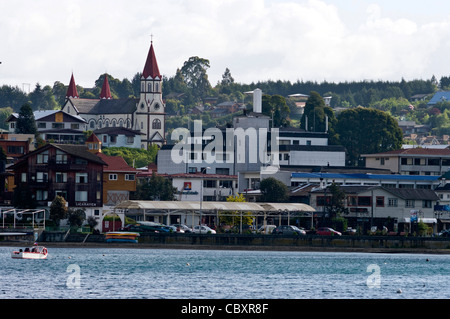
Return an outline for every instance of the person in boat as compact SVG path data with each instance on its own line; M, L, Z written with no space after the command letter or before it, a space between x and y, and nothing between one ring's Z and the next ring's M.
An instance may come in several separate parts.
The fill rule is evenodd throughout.
M29 252L29 248L27 248L29 247L25 248L24 252L25 250L25 252ZM20 251L22 251L21 248Z

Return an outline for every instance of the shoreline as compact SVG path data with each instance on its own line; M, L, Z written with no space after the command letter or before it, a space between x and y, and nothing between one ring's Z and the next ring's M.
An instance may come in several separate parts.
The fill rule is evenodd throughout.
M333 247L289 246L278 246L234 245L197 245L193 244L189 245L177 244L159 244L137 243L97 243L87 242L83 243L73 242L41 242L38 244L51 248L96 248L100 249L104 248L127 249L163 249L186 250L192 249L199 250L231 250L266 251L317 252L336 252L359 253L376 253L399 254L450 254L450 249L437 249L415 248L366 248L344 247ZM33 245L35 242L8 241L10 242L1 241L0 247L23 247Z

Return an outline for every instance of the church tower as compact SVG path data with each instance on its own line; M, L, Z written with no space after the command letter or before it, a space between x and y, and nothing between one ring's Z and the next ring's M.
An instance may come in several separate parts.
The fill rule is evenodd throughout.
M162 97L162 77L159 70L153 46L153 41L152 41L141 77L140 98L137 106L134 127L136 130L140 130L144 134L142 138L142 143L141 147L146 149L151 145L156 144L160 146L165 143L165 106Z

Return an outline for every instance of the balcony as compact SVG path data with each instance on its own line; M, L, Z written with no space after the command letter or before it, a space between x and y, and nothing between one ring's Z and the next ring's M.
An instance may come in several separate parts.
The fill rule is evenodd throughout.
M50 159L48 162L48 166L49 170L56 171L62 171L60 172L67 171L83 171L87 169L87 163L77 163L69 161L63 162L58 162L54 159Z

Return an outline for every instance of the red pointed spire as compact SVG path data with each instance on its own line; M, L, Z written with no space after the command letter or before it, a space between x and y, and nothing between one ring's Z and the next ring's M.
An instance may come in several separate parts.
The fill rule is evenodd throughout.
M69 85L66 95L66 98L70 98L71 97L75 98L79 98L79 97L75 83L74 77L72 72L72 74Z
M111 99L112 97L110 90L110 88L108 80L106 73L104 79L104 80L100 96L100 99Z
M161 76L157 63L156 58L153 47L153 43L151 41L151 44L147 58L142 75L146 80L150 75L154 80L154 78L159 77L161 80Z

